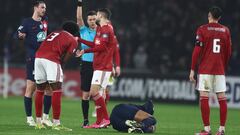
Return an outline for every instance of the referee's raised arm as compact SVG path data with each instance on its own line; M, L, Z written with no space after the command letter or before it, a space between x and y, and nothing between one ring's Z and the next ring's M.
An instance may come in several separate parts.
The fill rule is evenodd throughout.
M76 12L77 23L79 27L81 27L85 25L83 20L82 13L82 0L78 0L77 7L77 12L76 10L77 14Z

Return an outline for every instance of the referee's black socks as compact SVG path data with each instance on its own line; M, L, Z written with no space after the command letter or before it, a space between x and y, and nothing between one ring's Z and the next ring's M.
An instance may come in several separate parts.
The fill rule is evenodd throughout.
M89 106L89 100L82 100L82 110L84 119L85 120L83 121L88 120Z

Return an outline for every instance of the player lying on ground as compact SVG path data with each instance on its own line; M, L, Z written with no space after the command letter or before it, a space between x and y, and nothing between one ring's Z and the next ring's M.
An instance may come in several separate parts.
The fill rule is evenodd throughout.
M57 130L61 130L72 131L72 129L62 126L60 122L61 107L61 103L62 87L63 77L62 64L66 63L67 60L75 53L78 46L77 38L73 36L79 36L79 28L77 24L73 22L68 21L63 24L62 28L63 30L54 31L49 35L38 50L36 54L35 67L35 78L37 85L37 93L35 102L36 112L36 121L37 125L36 128L39 129L45 128L41 121L43 96L44 92L49 84L53 92L52 97L53 124L52 129Z
M34 92L36 88L36 86L34 78L34 68L35 54L39 47L42 41L46 39L48 25L47 18L45 15L46 11L46 5L44 1L35 1L33 5L34 9L34 11L32 17L24 19L22 23L19 27L16 34L19 40L24 40L24 44L26 48L26 72L27 76L26 89L24 97L24 102L25 110L27 118L27 122L29 126L36 126L36 124L32 116L32 97ZM42 120L44 124L48 126L52 126L52 122L49 120L49 116L48 116L50 108L51 108L51 94L52 94L50 90L45 91L44 102L44 112Z
M118 131L122 132L135 133L152 133L155 131L156 127L156 119L153 117L154 109L153 103L151 101L147 101L144 105L125 104L121 104L117 105L114 107L110 116L110 120L113 128Z
M221 17L222 11L219 7L211 7L208 14L208 19L209 23L201 26L197 29L196 42L192 57L192 64L190 73L189 77L190 81L195 82L194 75L194 71L198 63L198 80L196 88L200 94L200 107L204 126L204 130L196 135L211 135L210 120L209 121L210 116L209 99L209 92L212 91L216 93L218 100L220 108L220 126L216 134L217 135L224 135L225 131L225 125L227 118L227 101L225 93L226 91L226 86L225 71L227 67L231 54L231 38L229 29L225 26L218 23Z

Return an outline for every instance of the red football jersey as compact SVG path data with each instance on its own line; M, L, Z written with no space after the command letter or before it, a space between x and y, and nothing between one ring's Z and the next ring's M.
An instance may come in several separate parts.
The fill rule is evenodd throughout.
M102 26L97 27L95 39L94 37L94 47L85 50L86 53L90 52L94 52L94 56L93 65L94 70L112 71L113 63L113 54L116 48L116 44L114 31L112 26L111 24L107 24Z
M231 41L230 32L228 28L218 23L211 23L204 25L200 26L197 30L197 37L196 35L197 44L195 44L201 47L201 48L198 73L201 74L223 75L225 74L225 70L227 66L231 53Z
M45 41L43 41L41 45L36 54L36 58L44 58L50 60L59 64L61 63L61 59L62 55L66 53L66 52L70 53L74 53L75 49L77 49L78 43L76 38L69 33L65 31L57 31L53 32L47 37Z

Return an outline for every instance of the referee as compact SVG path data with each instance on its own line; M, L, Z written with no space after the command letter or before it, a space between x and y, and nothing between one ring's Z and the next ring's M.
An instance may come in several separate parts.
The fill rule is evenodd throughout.
M80 77L81 82L82 98L82 107L83 117L84 119L82 127L84 128L84 127L89 125L88 115L89 111L89 98L90 98L89 94L91 83L92 78L93 74L93 65L92 67L93 61L93 53L86 53L82 55L82 62L80 74L81 74L81 79ZM93 42L94 38L96 34L96 26L97 28L96 21L96 12L94 11L89 11L87 14L87 22L88 26L85 26L82 15L82 0L78 0L77 7L77 23L79 27L80 35L82 39ZM89 48L87 45L83 44L81 44L81 49L85 49Z

